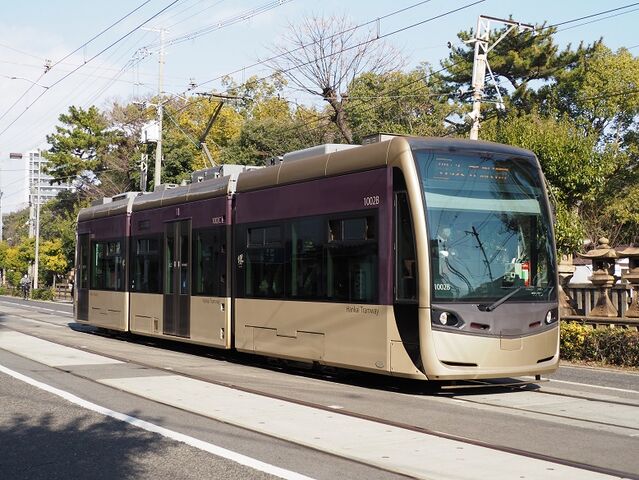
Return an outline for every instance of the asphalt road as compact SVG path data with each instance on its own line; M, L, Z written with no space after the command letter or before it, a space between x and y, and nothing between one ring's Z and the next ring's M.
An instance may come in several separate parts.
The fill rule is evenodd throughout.
M131 361L126 368L137 369L142 377L149 365L207 380L289 397L301 402L311 402L460 436L639 474L639 461L635 453L639 447L639 436L629 430L609 428L589 422L539 413L534 406L523 410L492 405L516 397L497 392L476 394L438 392L430 388L357 374L326 378L252 362L250 358L221 354L211 350L161 342L157 346L92 335L73 323L70 305L27 301L2 297L0 301L0 325L69 345ZM0 374L0 445L17 445L14 454L0 459L2 478L95 478L191 478L191 472L199 478L261 478L268 475L155 434L146 432L67 403L63 400ZM404 478L388 472L255 433L147 400L91 381L92 376L116 376L118 367L96 367L66 371L47 367L0 349L0 364L114 410L129 414L276 466L314 478ZM639 375L633 373L567 366L561 367L542 388L565 393L639 404ZM30 432L31 441L20 435L21 430ZM601 408L615 408L606 403ZM39 471L49 473L39 477Z

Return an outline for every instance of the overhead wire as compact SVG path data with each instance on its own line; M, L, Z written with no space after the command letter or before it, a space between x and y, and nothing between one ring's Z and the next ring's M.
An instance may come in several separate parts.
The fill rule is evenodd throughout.
M92 37L77 48L66 55L51 65L50 68L51 69L87 46L92 42L132 15L139 10L152 1L150 0L145 0L144 2L134 9Z
M629 8L639 4L639 2L631 4L629 4L622 7L607 10L593 14L568 20L555 24L543 27L542 29L554 28L559 25L564 25L580 21L585 19L607 14L616 11ZM435 74L444 71L453 66L463 63L461 61L449 66L429 73L421 77L396 88L395 91L408 87L418 82L427 80L431 76ZM328 120L332 117L328 115L318 117L297 127L293 128L297 130L301 128L308 127L312 123L319 123L319 122ZM371 105L363 111L365 113L373 109L378 108L388 102L382 102L381 105ZM631 13L633 11L627 11L616 15ZM620 92L619 95L620 95L634 92ZM421 88L425 88L425 83L419 87Z
M165 40L165 46L169 47L195 39L226 27L248 20L256 16L293 1L294 0L273 0L247 11L233 16L208 26L192 32ZM155 43L147 46L146 48L151 49L159 48L161 44Z
M573 19L563 22L558 23L547 27L545 28L555 27L557 26L575 22L578 21L611 12L620 10L639 4L639 1L638 3L630 4L623 7L620 7L615 9L611 9L601 12L594 14ZM215 80L212 80L199 84L199 86L209 82L210 82ZM254 66L260 64L264 62L260 62L259 63L252 65ZM398 33L399 31L403 31L403 29L398 31L394 33ZM624 12L620 14L628 13L630 12ZM412 28L409 26L404 28ZM232 73L236 73L239 71L236 71ZM4 133L4 131L0 133L0 134ZM425 2L419 2L422 3L427 3ZM242 70L246 68L245 66ZM411 7L406 7L409 8Z
M12 126L41 98L54 87L59 84L81 68L128 37L133 33L171 7L181 0L173 0L168 5L122 36L102 49L97 53L84 62L84 63L54 82L45 90L39 95L11 122L4 129L0 131L0 137Z

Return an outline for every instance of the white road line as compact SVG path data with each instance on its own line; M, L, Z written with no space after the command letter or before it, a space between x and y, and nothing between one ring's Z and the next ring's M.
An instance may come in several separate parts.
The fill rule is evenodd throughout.
M602 389L620 392L629 393L639 393L639 390L624 389L612 387L601 386L597 385L574 382L561 380L551 379L550 383L562 383L571 385L589 387Z
M632 375L639 376L639 374L633 372L623 371L616 370L612 368L608 368L585 366L577 366L561 364L560 369L586 370L595 371L603 371L607 373L619 375Z
M80 398L75 395L44 383L0 365L0 372L64 399L81 407L115 419L143 429L186 444L212 454L232 461L250 468L288 480L312 480L310 477L272 465L224 448L160 426L104 407Z
M11 302L4 301L0 301L0 303L18 308L26 308L39 310L58 313L63 314L68 316L72 316L73 314L69 312L42 307L22 304Z
M48 325L49 326L57 328L64 328L67 326L65 325L60 325L42 320L30 319L31 318L22 317L14 315L11 315L10 317L23 322L31 322L41 324L39 323L44 323Z

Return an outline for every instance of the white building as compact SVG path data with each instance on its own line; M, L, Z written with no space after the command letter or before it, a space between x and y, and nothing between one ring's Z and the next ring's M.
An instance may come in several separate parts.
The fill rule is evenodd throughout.
M24 153L10 153L9 158L2 159L0 166L0 189L2 196L0 200L2 204L1 211L3 215L17 211L30 206L30 233L33 234L33 227L35 223L35 212L38 204L43 205L57 196L59 192L72 189L74 187L68 182L50 185L50 181L53 177L43 171L47 161L38 149Z

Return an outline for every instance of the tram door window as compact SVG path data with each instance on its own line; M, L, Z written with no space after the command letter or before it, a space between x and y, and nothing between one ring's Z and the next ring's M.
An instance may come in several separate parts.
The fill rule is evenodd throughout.
M201 230L193 231L193 249L194 255L193 266L193 294L220 297L226 296L226 227L221 226Z
M92 244L92 252L91 259L92 263L90 271L90 283L91 289L103 290L120 291L124 291L124 276L123 261L124 255L122 247L122 242L118 240L98 241Z
M417 299L417 270L415 244L411 215L407 192L395 192L395 217L396 233L395 243L396 247L395 276L396 283L395 296L395 300L399 302L415 302Z
M78 319L84 320L88 320L89 302L89 295L88 291L89 285L89 269L90 261L89 234L83 234L78 236L78 242L76 282L75 294L77 301L76 314Z
M290 243L288 249L291 253L289 266L286 270L290 272L290 284L287 289L287 293L290 297L298 299L323 299L325 295L323 276L324 268L324 244L325 238L324 221L320 216L294 221L291 226Z
M247 297L282 298L285 290L284 251L282 239L282 225L250 227L246 229L246 244L245 293Z
M191 233L190 219L166 224L165 231L164 252L164 272L165 284L163 299L163 334L185 337L190 337L190 305Z
M327 295L328 299L356 302L376 303L378 295L378 268L377 237L375 216L371 215L363 217L328 219L327 263L326 267L327 283Z
M162 293L161 256L161 236L152 236L154 237L134 238L130 264L132 267L130 291L142 293Z
M78 270L76 276L76 282L78 288L86 289L89 288L89 265L90 261L89 240L89 234L81 234L78 239Z

